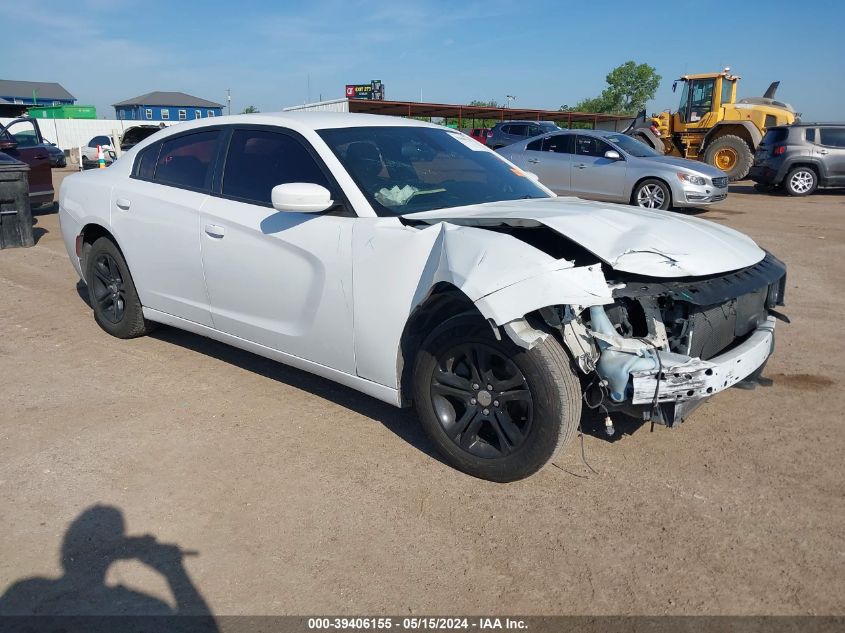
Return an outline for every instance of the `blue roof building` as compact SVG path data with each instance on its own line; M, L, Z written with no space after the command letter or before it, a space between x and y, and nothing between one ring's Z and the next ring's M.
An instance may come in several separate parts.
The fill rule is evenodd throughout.
M58 83L8 80L0 80L0 99L12 104L49 106L54 105L72 105L77 99Z
M117 119L148 121L182 121L221 116L223 112L223 105L218 103L203 99L179 92L166 92L157 91L113 104Z

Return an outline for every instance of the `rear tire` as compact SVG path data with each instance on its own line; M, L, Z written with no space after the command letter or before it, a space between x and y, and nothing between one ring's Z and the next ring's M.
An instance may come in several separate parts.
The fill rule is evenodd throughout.
M754 157L752 150L744 140L734 135L724 135L712 141L707 147L705 153L705 162L721 170L727 174L730 181L742 180L747 176L753 164Z
M818 188L818 177L816 173L812 168L803 166L798 166L789 171L784 180L783 185L787 193L792 196L804 196L812 194Z
M566 445L581 417L581 389L566 352L552 335L529 351L517 346L507 338L500 341L493 336L489 325L477 315L467 314L449 320L437 328L421 347L416 359L413 377L413 389L415 406L423 428L448 463L467 474L497 482L510 482L524 478L538 471Z
M86 253L85 262L85 280L88 288L89 302L92 307L96 321L101 328L113 336L125 339L146 335L152 330L152 323L144 319L142 307L128 267L122 254L115 244L107 237L98 238Z

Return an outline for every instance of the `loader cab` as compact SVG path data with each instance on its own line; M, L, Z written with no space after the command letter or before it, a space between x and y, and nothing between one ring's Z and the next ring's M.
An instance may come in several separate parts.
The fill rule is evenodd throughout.
M676 130L703 128L712 127L719 118L718 113L723 106L734 102L735 98L737 77L722 73L718 74L684 76L677 80L673 86L674 90L679 82L683 84L679 105L677 112Z

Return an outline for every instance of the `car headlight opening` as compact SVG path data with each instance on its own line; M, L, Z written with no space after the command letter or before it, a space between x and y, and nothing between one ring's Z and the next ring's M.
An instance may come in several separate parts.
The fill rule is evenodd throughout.
M682 172L678 172L677 175L681 182L696 185L702 186L707 184L706 179L700 176L688 174Z

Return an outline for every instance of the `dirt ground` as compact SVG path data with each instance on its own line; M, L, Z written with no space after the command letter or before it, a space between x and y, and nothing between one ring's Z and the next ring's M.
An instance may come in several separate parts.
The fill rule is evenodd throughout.
M120 586L183 611L208 609L215 614L845 614L845 502L843 489L845 351L840 334L845 304L845 196L841 190L799 199L759 194L740 182L724 204L698 215L746 232L788 263L787 313L792 325L778 323L776 352L766 371L775 385L750 391L730 390L713 398L677 431L616 421L624 436L610 443L596 431L583 437L586 467L577 436L562 459L528 480L506 486L473 479L441 463L409 414L332 383L188 333L164 328L149 337L125 342L99 330L80 294L62 242L55 210L37 214L35 248L0 251L0 593L25 578L44 577L35 599L20 585L6 593L26 603L51 594L54 607L70 609ZM116 555L104 543L120 542L119 514L129 536L149 535L185 550L183 577L178 555L135 538Z

